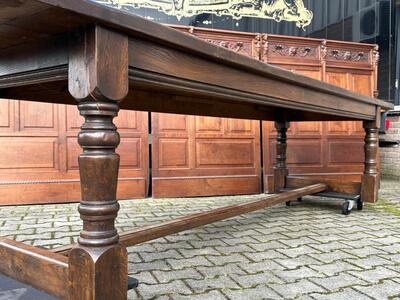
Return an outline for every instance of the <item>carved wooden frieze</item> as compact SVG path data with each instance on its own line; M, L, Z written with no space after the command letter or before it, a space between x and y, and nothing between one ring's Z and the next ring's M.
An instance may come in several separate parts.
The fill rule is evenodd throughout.
M270 41L268 48L268 55L271 56L278 56L292 58L298 57L299 58L317 58L317 48L313 46L297 45L288 45L281 43L271 43Z
M342 49L336 48L331 49L333 48L327 50L326 59L332 61L350 62L367 63L370 61L370 53L369 51Z
M249 56L253 56L252 53L252 48L253 50L252 44L251 42L235 41L230 41L214 39L206 39L204 40L215 45L226 48L232 51L245 55Z

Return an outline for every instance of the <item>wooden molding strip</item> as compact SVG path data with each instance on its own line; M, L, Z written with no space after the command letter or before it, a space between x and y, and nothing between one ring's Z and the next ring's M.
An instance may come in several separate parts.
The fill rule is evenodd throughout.
M237 204L215 209L186 216L163 222L158 224L146 226L145 227L124 232L120 234L120 242L123 246L128 247L169 235L198 227L204 225L261 209L272 206L301 197L318 193L326 190L326 185L322 183L315 184L299 188L279 194L268 196L264 199ZM73 244L56 248L50 250L56 253L67 255L74 246Z
M67 299L68 295L68 258L59 254L43 249L32 246L6 238L0 237L0 255L2 263L0 265L0 273L24 283L62 299Z

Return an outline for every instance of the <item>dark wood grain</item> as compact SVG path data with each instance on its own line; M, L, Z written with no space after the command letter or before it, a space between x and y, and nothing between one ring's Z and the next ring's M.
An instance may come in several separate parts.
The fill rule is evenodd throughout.
M365 155L364 172L362 176L361 191L361 201L366 202L374 203L377 201L380 178L378 171L378 158L379 138L380 116L380 110L378 106L376 120L371 122L364 122L363 126L366 133L365 138L365 144L364 149Z
M83 222L83 229L78 240L78 245L71 252L69 263L70 299L126 299L127 275L127 251L118 244L119 238L115 225L115 219L120 209L116 197L120 157L115 151L120 142L120 136L112 120L117 116L119 109L118 102L124 98L128 91L127 52L127 37L104 28L97 26L84 28L79 34L78 43L73 45L71 51L71 61L69 71L69 90L79 103L78 108L85 121L78 136L78 141L84 152L79 157L79 164L82 199L79 206L80 215ZM121 55L113 55L111 46L121 50Z
M6 238L0 237L0 272L8 276L30 285L38 289L56 296L62 299L68 299L68 259L64 256L42 249L31 246Z
M274 182L274 193L279 193L286 185L286 178L288 175L288 169L286 163L287 139L287 131L290 126L290 123L283 121L275 121L275 127L277 132L276 145L276 163L273 170Z

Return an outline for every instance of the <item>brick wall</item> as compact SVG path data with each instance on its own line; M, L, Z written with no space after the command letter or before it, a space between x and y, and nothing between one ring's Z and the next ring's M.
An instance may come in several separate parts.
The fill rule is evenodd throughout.
M400 177L400 147L398 148L380 148L381 154L381 171L383 176L393 176ZM384 136L385 139L400 140L400 115L394 115L388 116L391 122L391 126L389 131Z

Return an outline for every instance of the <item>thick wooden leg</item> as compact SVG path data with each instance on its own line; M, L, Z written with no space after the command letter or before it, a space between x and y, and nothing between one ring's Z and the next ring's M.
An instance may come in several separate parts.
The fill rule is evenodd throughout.
M276 155L276 164L274 167L274 193L279 193L285 186L286 182L286 178L288 175L288 170L286 164L286 160L287 138L287 130L290 125L288 122L275 122L275 127L277 131Z
M362 177L361 194L361 201L366 202L374 203L377 201L377 197L379 185L379 174L377 168L377 158L379 141L378 128L376 122L364 122L364 128L366 133L365 140L364 150L365 154L364 173Z
M77 246L71 250L69 258L69 298L75 300L92 300L107 299L120 300L127 299L127 250L119 244L119 237L114 224L119 208L116 195L120 157L115 150L121 140L112 119L117 116L119 108L118 102L126 96L128 89L128 73L127 58L128 46L127 37L98 26L92 26L77 34L71 42L69 74L69 91L77 100L80 114L86 119L78 136L78 141L83 151L79 158L79 163L82 199L79 208L80 215L83 222L83 229L80 234Z

